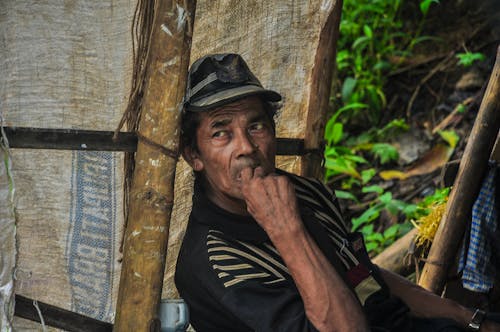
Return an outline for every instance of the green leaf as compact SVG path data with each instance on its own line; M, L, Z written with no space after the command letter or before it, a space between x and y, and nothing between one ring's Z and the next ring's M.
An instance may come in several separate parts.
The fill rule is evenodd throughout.
M335 122L333 117L331 117L327 122L325 128L324 137L327 141L328 145L331 146L332 144L336 144L339 142L343 135L343 125L340 123Z
M367 242L366 244L366 248L368 252L370 252L374 251L378 248L379 244L375 242Z
M359 201L356 196L351 193L351 192L340 190L335 190L335 195L340 199L346 199L353 200L357 202L359 202Z
M337 157L341 154L338 153L338 147L332 146L330 146L326 148L325 153L325 158L329 158L332 159Z
M381 164L385 164L389 162L394 160L394 161L398 160L399 156L397 149L393 146L389 144L383 143L375 143L372 148L371 151L375 156L376 157L380 159Z
M370 224L363 226L360 231L365 237L370 235L374 233L374 226L373 224Z
M384 242L384 238L382 234L377 232L371 234L366 237L366 240L372 242L377 242L382 243Z
M371 186L367 186L362 188L362 192L365 193L374 192L380 194L382 194L384 191L385 190L381 187L377 185L373 185Z
M362 171L361 174L362 183L365 184L371 180L376 173L376 171L374 168L370 168Z
M372 30L368 25L364 25L363 28L364 33L366 37L371 38L369 39L373 38L373 34Z
M356 166L354 162L350 161L343 157L339 157L335 158L326 158L325 161L325 167L332 170L338 174L341 173L341 174L345 174L358 178L360 178L360 174L358 172L355 167Z
M434 204L441 204L445 202L448 196L450 191L450 187L444 187L446 188L439 189L439 188L435 190L435 192L431 195L425 197L419 205L423 207L428 207Z
M373 70L389 70L391 67L390 63L386 61L379 61L373 66Z
M331 137L333 144L337 144L341 139L343 135L343 126L342 124L337 122L338 123L335 123L332 130Z
M439 37L431 36L421 36L411 40L409 47L411 49L416 45L423 42L428 41L443 42L443 39ZM410 56L409 54L408 56Z
M451 148L455 148L460 138L456 133L455 131L451 130L445 130L441 131L438 131L439 134L442 138L444 140L448 143Z
M349 177L341 182L341 187L342 189L351 190L354 185L357 186L361 185L360 184L360 181L353 177Z
M336 58L337 68L340 72L341 71L344 69L349 67L351 56L349 50L342 50L338 52Z
M391 214L396 215L399 213L397 212L404 210L407 204L404 202L400 200L393 199L389 201L385 207Z
M458 114L462 114L465 113L466 109L467 110L464 104L459 104L457 108L457 112Z
M398 224L394 224L385 230L383 234L384 238L393 238L397 235L400 228L400 225Z
M366 46L371 39L372 38L365 36L361 36L363 37L358 37L353 43L351 48L359 52L360 51Z
M393 119L381 129L376 131L376 139L381 140L391 138L402 132L408 131L409 127L409 126L404 119Z
M478 52L478 53L467 52L465 53L460 53L455 56L459 59L459 64L464 66L465 67L471 66L475 61L481 61L485 60L485 58L484 54Z
M353 231L354 231L360 226L367 223L371 222L380 216L380 206L376 205L375 206L369 208L369 209L365 210L361 216L352 219Z
M387 205L392 199L392 193L390 192L385 192L384 194L379 197L379 201L385 205Z
M423 15L426 16L428 12L429 8L432 3L436 3L439 4L439 0L424 0L420 2L420 9Z
M347 77L344 81L343 83L341 92L342 100L344 103L348 103L347 102L351 96L353 91L356 86L357 81L355 78L351 77Z
M355 155L349 155L344 157L347 157L345 158L356 163L363 164L363 163L367 163L366 159L363 158L363 157Z
M416 219L419 212L419 208L418 205L414 204L407 204L405 208L403 208L402 212L406 217L407 219L411 219L415 218Z

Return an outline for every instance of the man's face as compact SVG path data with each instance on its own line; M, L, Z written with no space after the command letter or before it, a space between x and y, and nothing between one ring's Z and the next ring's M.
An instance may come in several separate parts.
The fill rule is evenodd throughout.
M248 97L201 114L200 122L196 135L198 150L185 152L188 156L189 162L195 171L202 172L205 179L207 193L212 201L221 207L233 212L239 213L246 212L246 206L241 191L241 170L248 167L253 168L262 167L266 175L273 172L275 165L276 141L271 121L263 108L262 101L257 97Z

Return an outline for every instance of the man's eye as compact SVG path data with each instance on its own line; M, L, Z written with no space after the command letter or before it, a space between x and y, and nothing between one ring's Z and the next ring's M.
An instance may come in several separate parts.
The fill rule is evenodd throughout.
M227 136L228 134L228 132L226 131L218 131L214 133L213 133L212 137L215 138L222 138Z
M250 130L254 131L256 130L258 130L256 131L265 129L265 125L263 123L259 122L260 123L255 123L250 126Z

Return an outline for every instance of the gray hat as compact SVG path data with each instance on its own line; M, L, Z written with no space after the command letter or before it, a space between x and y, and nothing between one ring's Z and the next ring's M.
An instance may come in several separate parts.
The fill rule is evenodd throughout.
M247 96L258 95L267 101L274 102L278 102L283 98L275 91L264 89L259 81L253 74L246 63L240 55L236 54L211 54L203 57L194 62L189 70L187 86L183 104L185 110L195 112L204 111L227 104Z

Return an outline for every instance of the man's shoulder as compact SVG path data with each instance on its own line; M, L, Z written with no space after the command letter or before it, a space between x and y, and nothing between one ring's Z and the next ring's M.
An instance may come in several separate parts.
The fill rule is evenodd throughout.
M277 174L284 175L290 179L294 185L299 204L299 208L307 207L315 213L321 215L323 219L327 218L329 222L326 224L336 224L344 233L347 232L346 224L341 211L337 198L332 190L320 180L301 176L277 169Z
M310 195L318 199L325 200L330 202L336 200L336 197L333 191L319 179L297 175L280 169L276 169L276 174L287 176L291 180L294 185L296 190L305 194Z

